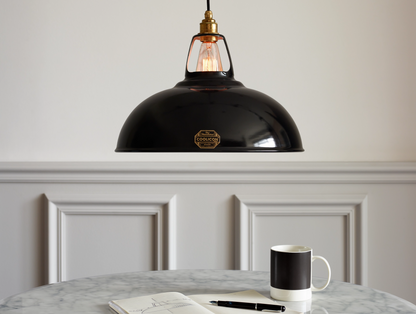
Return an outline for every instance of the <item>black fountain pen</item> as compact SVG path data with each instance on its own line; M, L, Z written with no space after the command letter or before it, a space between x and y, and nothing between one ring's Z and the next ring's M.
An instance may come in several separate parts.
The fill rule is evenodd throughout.
M219 306L236 308L243 309L247 309L261 311L265 310L268 311L284 312L286 310L285 306L281 305L273 304L251 303L242 302L226 301L210 301L211 304L215 304Z

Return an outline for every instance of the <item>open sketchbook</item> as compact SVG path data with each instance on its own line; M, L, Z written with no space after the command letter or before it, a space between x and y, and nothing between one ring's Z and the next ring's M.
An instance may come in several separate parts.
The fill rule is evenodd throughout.
M109 305L116 313L123 314L149 314L153 313L158 314L224 314L259 312L252 310L247 310L225 307L221 307L208 303L212 301L222 300L258 303L276 304L277 303L265 297L256 291L251 290L227 294L212 294L194 295L186 296L177 292L170 292L119 300L110 301ZM286 308L285 313L291 314L300 313Z

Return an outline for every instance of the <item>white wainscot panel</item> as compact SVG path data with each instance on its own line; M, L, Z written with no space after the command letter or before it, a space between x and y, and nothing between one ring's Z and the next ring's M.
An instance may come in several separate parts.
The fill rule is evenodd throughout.
M78 278L104 274L142 270L176 269L176 196L156 195L46 195L48 211L48 273L49 283L58 282Z
M367 196L363 195L239 195L235 197L236 221L236 269L249 270L270 270L270 248L275 245L284 244L305 245L313 248L314 254L325 257L330 262L333 279L366 285L367 281ZM321 261L317 260L313 265L313 276L326 277L327 273L326 268Z

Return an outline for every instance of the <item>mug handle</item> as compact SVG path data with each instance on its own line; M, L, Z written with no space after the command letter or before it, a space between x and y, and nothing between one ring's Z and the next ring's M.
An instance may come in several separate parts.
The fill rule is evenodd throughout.
M318 256L313 256L312 258L312 262L313 262L317 259L319 259L323 261L326 264L328 272L328 276L327 281L324 285L324 286L318 288L313 285L313 283L311 283L311 290L314 291L320 291L325 289L328 285L330 281L331 277L331 270L330 266L328 262L324 257Z

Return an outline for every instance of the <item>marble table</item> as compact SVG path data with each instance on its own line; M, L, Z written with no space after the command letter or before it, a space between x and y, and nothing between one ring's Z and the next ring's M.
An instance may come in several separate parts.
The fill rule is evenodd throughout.
M171 271L150 271L116 274L84 278L38 287L23 293L0 300L0 314L23 314L98 313L112 313L108 307L108 301L163 292L174 291L181 292L188 295L211 293L228 293L254 289L269 298L269 272L261 272L222 270L175 270ZM324 291L314 293L311 302L282 302L287 306L293 309L310 306L310 313L316 314L327 313L333 314L340 313L416 313L416 305L390 294L362 286L336 281L332 281ZM319 285L321 280L314 277L314 283Z

